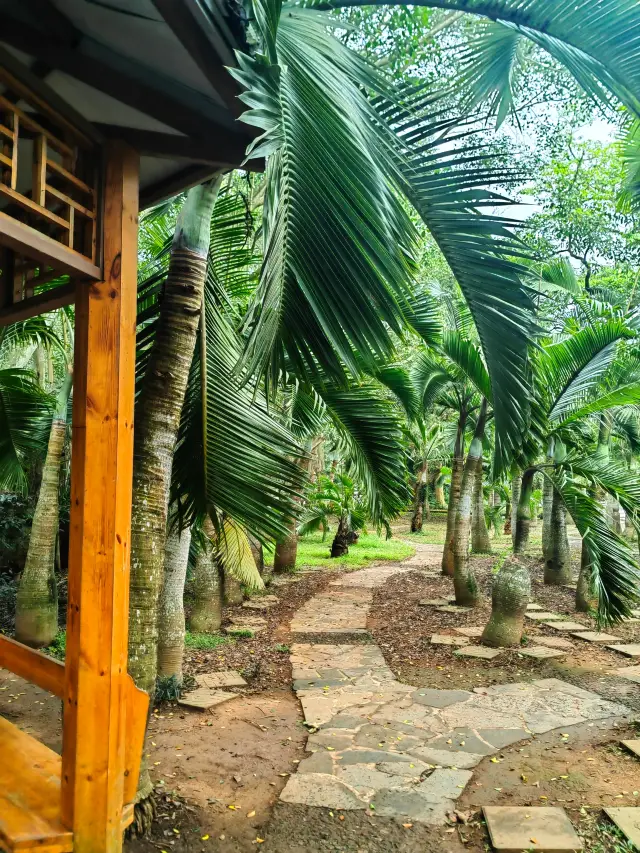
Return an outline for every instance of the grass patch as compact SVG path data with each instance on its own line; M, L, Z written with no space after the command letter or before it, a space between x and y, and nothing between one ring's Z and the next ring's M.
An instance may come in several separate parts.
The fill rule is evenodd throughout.
M227 631L227 636L235 638L252 638L256 635L254 633L251 629L245 628L238 628L234 629L230 627Z
M349 553L343 557L331 558L330 551L333 533L329 532L323 542L321 533L313 534L301 539L298 545L297 567L324 567L329 568L341 566L346 566L353 569L363 567L374 561L399 561L413 555L415 551L412 546L395 538L387 540L375 534L361 534L357 543L349 546Z
M217 634L208 634L187 632L185 635L185 645L187 648L200 649L214 649L226 643L230 642L229 638L225 636Z

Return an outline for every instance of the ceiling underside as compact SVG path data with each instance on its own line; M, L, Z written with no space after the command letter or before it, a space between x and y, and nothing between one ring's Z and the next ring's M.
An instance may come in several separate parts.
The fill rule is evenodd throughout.
M241 46L243 30L239 18L224 7L225 0L19 0L0 0L0 62L20 64L24 82L41 85L43 94L54 92L59 104L91 126L95 137L117 137L129 141L141 154L141 206L147 206L199 182L222 167L239 166L251 137L249 129L237 121L241 108L235 83L223 66L233 64L233 51Z

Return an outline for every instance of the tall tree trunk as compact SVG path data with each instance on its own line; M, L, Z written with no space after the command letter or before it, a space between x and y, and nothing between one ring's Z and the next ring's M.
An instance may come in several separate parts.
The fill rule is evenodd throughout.
M422 496L422 514L423 520L430 521L431 519L431 512L429 496L430 482L428 460L425 464L425 487Z
M581 554L581 566L576 591L576 611L586 613L596 609L598 605L598 597L591 589L590 556L586 545L583 539Z
M211 541L215 538L216 534L210 519L206 518L203 524L203 532L207 540L195 559L193 578L194 605L189 620L189 629L194 633L216 633L220 630L222 619L223 593L223 579L217 561L214 557Z
M265 585L268 586L271 581L272 575L272 571L271 567L265 565L264 556L264 550L262 544L259 539L258 539L247 531L247 536L251 549L254 560Z
M461 487L454 528L454 586L457 605L476 606L479 596L477 582L470 564L469 553L473 495L475 482L478 476L478 468L482 469L483 440L487 410L487 400L483 399L478 419L463 471Z
M628 512L625 512L624 533L625 538L630 541L633 542L637 541L638 535L631 516Z
M426 470L427 463L425 459L422 463L416 475L416 482L414 488L414 495L413 512L411 524L411 533L421 532L423 525L423 514L422 493L423 481Z
M618 501L613 498L611 502L612 510L612 528L615 533L622 536L622 529L620 513L620 505Z
M551 521L554 492L553 482L546 475L543 479L543 509L542 532L542 551L545 564L550 555L551 533ZM550 465L553 461L553 442L550 440L547 452L546 463Z
M545 561L544 584L555 585L570 584L572 580L571 557L566 524L566 508L558 492L554 488L550 524L548 548L548 555Z
M298 543L297 528L297 519L293 519L288 523L289 531L288 535L276 543L274 557L274 572L278 573L293 572L296 564Z
M217 178L208 183L191 189L178 217L155 337L136 407L132 511L129 651L128 668L137 685L153 696L157 671L157 636L159 596L164 572L164 552L172 462L191 364L193 357L205 283L210 236L211 218L221 179ZM147 766L143 761L137 801L145 800L153 792Z
M476 475L473 487L473 500L472 511L471 544L472 552L477 553L491 553L491 545L485 517L483 487L483 474L482 457L477 468Z
M16 640L38 649L51 643L58 631L58 603L55 570L55 555L59 524L59 489L61 461L64 448L67 420L67 404L72 385L72 374L66 376L57 398L56 409L53 416L46 457L43 468L40 489L34 514L25 566L18 585L16 605Z
M185 632L184 591L192 532L188 529L181 532L170 531L167 536L165 547L164 581L160 601L158 628L158 677L174 677L181 684L183 680L183 665Z
M522 483L521 474L519 473L512 477L511 494L510 530L512 538L512 546L515 554L516 533L517 527L517 511L520 498Z
M535 469L528 469L522 476L519 497L516 509L516 519L514 545L514 554L523 554L527 548L530 534L531 516L531 499Z
M482 634L482 644L494 647L506 647L519 645L523 634L525 614L531 593L531 583L528 569L516 558L507 558L493 582L492 591L492 611L490 619Z
M435 498L436 506L440 509L446 508L447 504L446 505L443 483L444 476L441 473L441 469L439 468L435 478L434 484Z
M464 464L464 431L466 427L467 413L466 408L461 407L457 427L456 439L452 464L451 481L447 515L447 522L442 561L442 574L453 578L454 572L454 536L457 510L460 494Z

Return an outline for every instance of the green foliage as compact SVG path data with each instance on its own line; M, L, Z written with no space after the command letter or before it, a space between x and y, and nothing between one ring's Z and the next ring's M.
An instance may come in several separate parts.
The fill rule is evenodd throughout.
M209 650L217 648L222 645L229 642L229 637L216 634L210 634L192 633L187 631L185 635L185 647L202 650Z
M26 555L34 509L32 501L17 494L0 492L0 570L7 569L13 572L22 569Z
M310 484L307 491L307 505L297 532L302 537L321 529L324 540L334 518L343 519L349 531L360 531L364 527L368 516L367 507L354 482L347 474L337 472L332 480L328 475L320 475L315 483Z
M285 644L277 644L274 648L276 649L275 650L283 654L289 653L290 651L290 646Z
M182 686L175 674L170 676L157 679L154 701L157 703L168 701L176 701L181 698L182 690Z
M0 489L26 494L28 486L25 471L29 457L45 451L53 406L53 399L43 391L34 376L28 371L17 368L0 369Z
M45 653L59 660L64 661L66 654L66 631L59 631L50 646L43 650Z
M254 637L254 633L251 629L235 628L232 627L228 629L227 633L229 637L236 638L250 638Z

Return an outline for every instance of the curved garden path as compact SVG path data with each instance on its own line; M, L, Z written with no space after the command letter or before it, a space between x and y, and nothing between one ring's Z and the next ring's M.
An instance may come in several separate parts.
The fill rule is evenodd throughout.
M438 574L442 546L418 545L415 556L397 565L375 565L343 576L297 611L290 628L298 641L291 646L294 688L300 700L310 733L306 747L311 756L300 762L296 774L289 779L280 797L285 802L339 809L368 809L377 814L443 825L480 761L509 745L555 729L594 720L628 715L629 709L557 679L476 688L471 691L418 688L398 681L367 631L367 619L374 591L395 574L416 570Z

